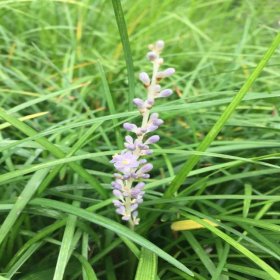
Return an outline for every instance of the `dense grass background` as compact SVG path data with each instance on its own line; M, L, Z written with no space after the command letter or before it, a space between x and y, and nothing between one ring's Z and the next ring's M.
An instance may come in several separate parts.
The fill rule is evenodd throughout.
M0 231L0 279L106 279L111 280L118 279L179 279L280 279L279 212L280 191L279 178L279 99L280 53L278 48L263 71L218 135L206 152L196 152L197 147L225 111L226 107L249 77L272 42L279 28L279 2L258 0L249 1L221 0L212 1L166 0L121 1L127 29L122 24L120 37L112 2L103 0L33 0L1 0L0 5L0 107L0 186L0 219L2 224ZM121 224L111 204L111 184L113 168L109 161L114 153L122 148L124 132L121 128L122 122L139 117L129 103L133 94L144 97L145 92L136 79L138 71L150 71L150 64L145 60L146 46L158 39L166 40L165 66L177 68L176 76L164 83L176 92L168 101L159 102L154 110L160 112L165 124L159 131L161 140L150 158L155 167L152 178L147 186L145 201L140 208L141 225L133 232ZM182 184L171 183L177 193L168 193L171 181L195 154L199 160ZM205 226L201 229L174 232L170 228L174 221L190 219ZM127 32L130 43L130 52L126 43L124 53L121 39ZM216 228L204 222L204 218L218 223ZM118 1L113 0L115 9L119 8ZM192 278L185 266L196 275Z

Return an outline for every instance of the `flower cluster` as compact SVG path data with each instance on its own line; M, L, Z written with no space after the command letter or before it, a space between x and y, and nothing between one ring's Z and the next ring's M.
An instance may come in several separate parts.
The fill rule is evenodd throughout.
M138 213L137 209L139 204L143 202L144 189L145 183L141 181L150 177L149 172L154 168L152 164L142 157L153 153L149 145L156 143L161 139L158 135L147 136L148 133L153 132L158 129L159 126L163 124L163 120L160 119L158 113L149 113L156 99L170 96L173 93L171 89L162 89L158 82L162 79L170 76L175 73L175 68L168 68L162 71L158 70L163 63L163 59L159 56L164 47L164 43L161 39L154 44L149 46L150 50L147 55L148 60L153 64L153 73L151 79L146 72L140 73L139 78L147 90L147 99L143 100L139 98L134 98L133 103L138 109L142 116L142 122L141 126L131 123L124 123L123 128L129 132L134 133L134 138L129 135L125 137L125 150L118 154L114 155L111 161L118 172L114 174L115 180L112 184L113 188L113 193L116 198L113 202L116 208L116 212L122 216L122 220L127 221L133 226L139 223Z

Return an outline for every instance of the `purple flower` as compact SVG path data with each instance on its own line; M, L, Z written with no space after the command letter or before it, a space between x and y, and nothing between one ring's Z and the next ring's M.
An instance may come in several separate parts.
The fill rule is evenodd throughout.
M125 150L114 156L111 161L118 172L114 174L115 179L112 183L113 193L116 198L113 202L117 213L122 216L122 220L127 221L133 226L139 224L138 211L139 206L143 201L145 183L141 180L150 178L150 172L154 166L146 160L143 156L148 156L153 152L149 145L156 143L161 139L158 135L147 136L148 133L156 130L164 122L159 117L159 113L149 113L157 97L166 97L172 94L172 89L165 89L161 90L161 86L158 83L162 78L169 77L175 72L175 68L169 68L162 71L158 71L164 59L160 55L164 47L164 42L160 39L154 44L149 46L150 50L146 57L152 62L153 68L153 76L150 78L146 72L140 72L139 77L140 81L144 84L147 90L147 99L134 98L133 102L143 117L141 127L129 122L123 124L124 129L135 134L133 137L128 134L125 138Z
M115 155L111 161L114 165L117 170L125 174L127 174L131 172L131 170L137 168L139 165L138 156L137 156L130 151L127 151L120 154L116 155Z

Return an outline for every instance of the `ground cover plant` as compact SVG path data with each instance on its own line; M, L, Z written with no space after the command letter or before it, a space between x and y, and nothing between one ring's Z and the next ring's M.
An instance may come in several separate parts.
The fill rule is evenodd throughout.
M280 279L279 213L279 96L279 15L280 7L277 1L246 1L224 0L203 1L141 0L137 1L71 0L2 0L0 4L0 188L0 279L109 279L238 279ZM176 73L164 81L164 88L171 88L174 93L165 100L158 99L151 111L159 114L165 122L157 132L161 140L151 145L154 153L148 156L153 165L145 186L145 199L138 209L140 221L132 230L117 212L113 204L112 185L114 170L111 157L123 150L125 132L122 124L138 122L140 116L132 102L134 98L145 99L146 91L138 77L140 72L150 72L150 65L145 57L148 44L160 39L166 42L163 55L165 68L176 68Z

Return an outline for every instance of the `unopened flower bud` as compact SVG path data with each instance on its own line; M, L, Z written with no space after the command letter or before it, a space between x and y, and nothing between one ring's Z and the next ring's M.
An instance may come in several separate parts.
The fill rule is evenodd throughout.
M152 135L154 136L149 137L145 143L146 144L153 144L159 141L160 139L161 138L157 135Z
M158 97L166 97L170 96L173 92L171 89L165 89L159 93Z
M128 123L124 123L123 126L124 129L128 131L133 131L137 129L137 126L134 124Z
M173 68L167 68L167 69L161 72L158 72L157 77L159 79L169 77L175 73L175 69Z
M150 79L147 73L146 72L142 72L139 74L139 78L142 83L146 86L149 86L150 84Z
M149 61L153 61L157 58L157 54L155 52L151 51L147 53L147 57Z
M142 99L138 98L134 98L133 101L134 104L139 108L143 108L145 105L144 101Z
M153 90L155 92L160 92L161 86L159 85L154 85Z
M162 40L158 40L155 45L158 50L162 50L164 47L164 41Z

